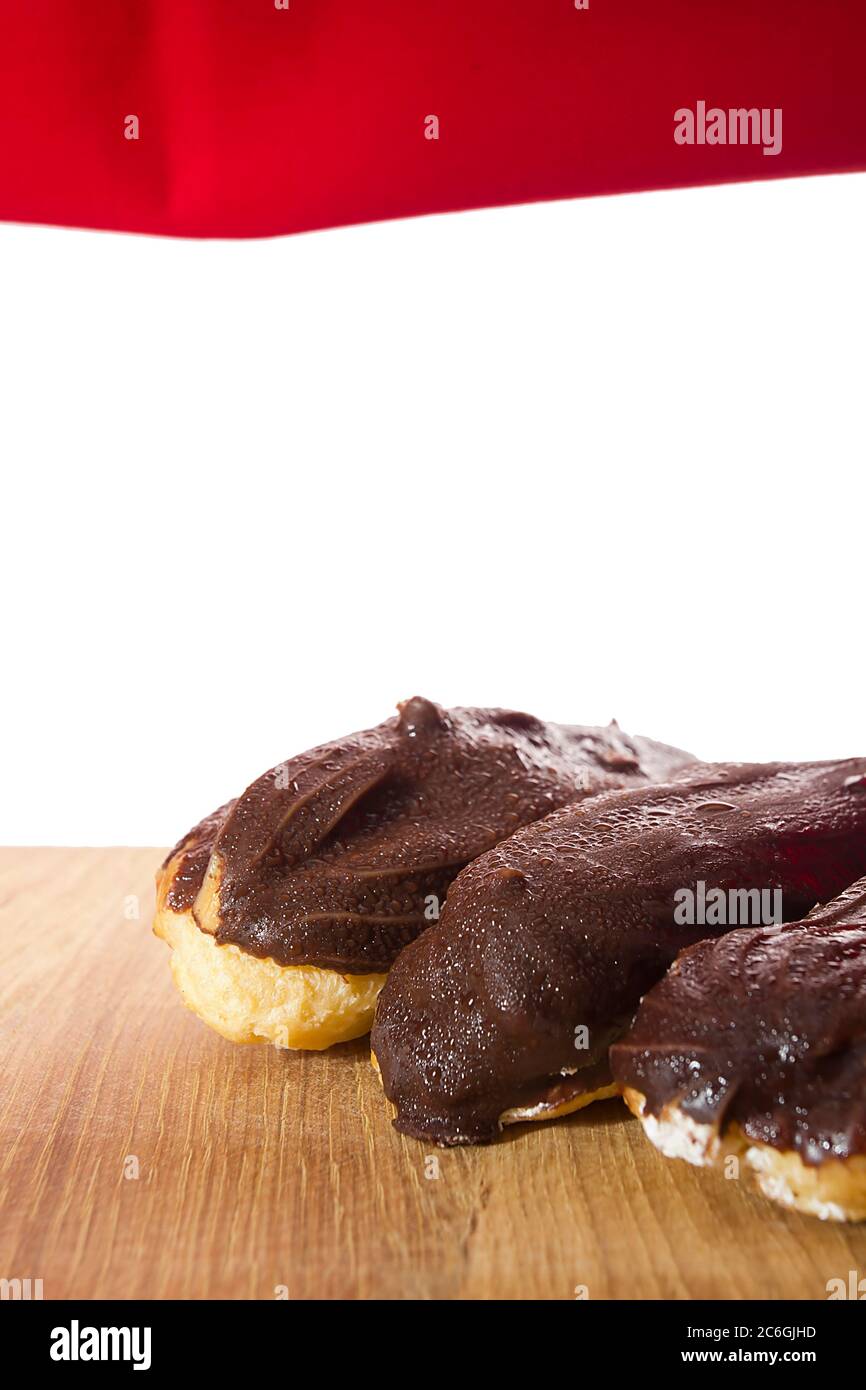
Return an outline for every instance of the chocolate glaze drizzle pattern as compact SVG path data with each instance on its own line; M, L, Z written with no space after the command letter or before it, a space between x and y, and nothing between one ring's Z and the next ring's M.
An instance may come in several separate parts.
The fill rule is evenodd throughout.
M608 1045L628 1024L643 994L659 979L682 947L713 932L713 927L675 924L675 892L703 880L710 889L782 889L785 918L797 919L866 872L866 797L858 787L866 771L866 759L839 763L693 766L665 785L608 793L563 809L505 840L466 868L452 885L441 920L401 954L381 994L371 1040L388 1097L396 1104L398 1129L445 1145L493 1139L504 1111L580 1090L585 1076L596 1090ZM579 1027L589 1029L589 1048L576 1047Z
M720 1134L735 1122L749 1139L783 1150L796 1150L807 1165L866 1152L866 878L838 898L793 925L735 930L719 940L704 940L683 952L667 975L643 1000L632 1030L610 1053L616 1080L645 1095L649 1113L657 1115L670 1102L698 1124L711 1126Z
M191 906L202 926L205 876L218 885L217 942L233 942L249 953L287 964L313 964L354 974L387 970L401 949L429 924L456 874L466 863L520 827L567 802L604 789L655 780L692 761L689 754L625 734L614 724L605 729L551 724L516 711L442 708L418 696L399 706L399 714L374 728L309 751L265 773L236 800L198 826L177 848L168 905L180 912Z

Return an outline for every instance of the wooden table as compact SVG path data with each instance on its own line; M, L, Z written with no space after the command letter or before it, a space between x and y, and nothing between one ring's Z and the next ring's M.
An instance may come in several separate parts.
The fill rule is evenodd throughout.
M619 1102L609 1102L552 1125L522 1127L489 1148L441 1152L396 1134L364 1041L324 1054L291 1054L225 1043L184 1008L170 980L167 948L150 934L152 874L162 852L148 849L9 849L0 851L0 1031L3 1079L0 1114L0 1277L43 1278L45 1298L289 1298L572 1298L582 1285L590 1298L825 1298L827 1279L866 1273L866 1227L839 1227L780 1211L733 1182L661 1159Z

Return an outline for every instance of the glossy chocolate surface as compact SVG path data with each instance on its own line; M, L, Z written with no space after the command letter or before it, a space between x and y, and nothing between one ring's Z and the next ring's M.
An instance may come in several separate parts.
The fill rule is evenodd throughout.
M726 928L677 922L677 892L703 881L711 889L781 889L785 919L797 919L866 873L866 760L800 765L698 765L675 776L668 785L608 793L565 808L518 832L466 868L452 885L441 920L402 953L382 991L371 1039L387 1095L397 1105L397 1128L442 1144L477 1142L494 1138L503 1112L538 1100L545 1087L580 1086L580 1072L603 1061L610 1042L627 1027L639 1002L686 944Z
M399 706L399 714L376 727L320 747L269 770L230 805L195 829L178 848L168 904L178 910L195 903L207 872L218 885L217 942L233 942L248 952L286 964L311 964L357 973L387 970L402 947L437 918L452 880L465 864L525 824L570 801L610 788L656 781L692 760L689 754L625 734L616 726L589 728L546 723L530 715L506 710L444 709L418 696Z
M721 1134L734 1122L751 1140L798 1153L808 1165L866 1152L866 882L865 878L826 906L817 908L803 921L787 926L736 930L717 940L705 940L683 952L666 976L643 1000L632 1029L610 1054L616 1080L644 1094L651 1115L672 1103L698 1124L712 1126Z

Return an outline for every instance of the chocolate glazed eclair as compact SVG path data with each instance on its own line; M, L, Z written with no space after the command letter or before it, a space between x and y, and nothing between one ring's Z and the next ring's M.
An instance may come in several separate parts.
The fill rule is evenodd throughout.
M678 921L679 892L705 882L707 890L781 890L784 916L795 920L866 873L866 796L862 788L865 760L814 764L700 765L676 775L667 785L608 793L565 808L520 831L468 866L452 885L441 920L403 952L380 996L371 1041L386 1093L397 1109L396 1128L445 1146L491 1140L506 1122L556 1116L618 1091L607 1062L609 1045L626 1030L641 999L685 945L728 927Z
M704 940L682 952L663 980L648 993L627 1036L610 1050L613 1074L651 1141L668 1157L680 1157L698 1166L716 1166L735 1153L763 1194L785 1206L830 1220L866 1219L866 877L835 900L795 924L735 930L719 940Z
M662 779L691 760L689 755L645 739L628 737L615 724L605 729L550 724L520 712L442 708L418 696L399 706L399 715L370 730L321 746L273 769L184 837L159 871L155 931L171 945L173 977L190 1007L225 1037L240 1042L270 1041L284 1047L321 1049L367 1032L386 973L401 949L436 918L451 881L467 862L522 826L570 800L608 788Z

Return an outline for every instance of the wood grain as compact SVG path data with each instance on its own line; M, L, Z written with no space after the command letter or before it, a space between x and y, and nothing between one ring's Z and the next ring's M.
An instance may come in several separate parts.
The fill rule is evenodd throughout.
M3 1061L0 1132L0 1277L43 1278L45 1298L274 1298L282 1285L290 1298L571 1299L582 1285L591 1298L825 1298L828 1279L866 1272L866 1227L841 1227L782 1212L749 1193L744 1186L660 1158L619 1102L608 1102L553 1125L521 1127L490 1148L438 1152L396 1134L364 1042L318 1056L231 1045L209 1031L182 1006L170 980L167 949L150 934L153 871L162 853L144 849L0 850L0 1038Z

